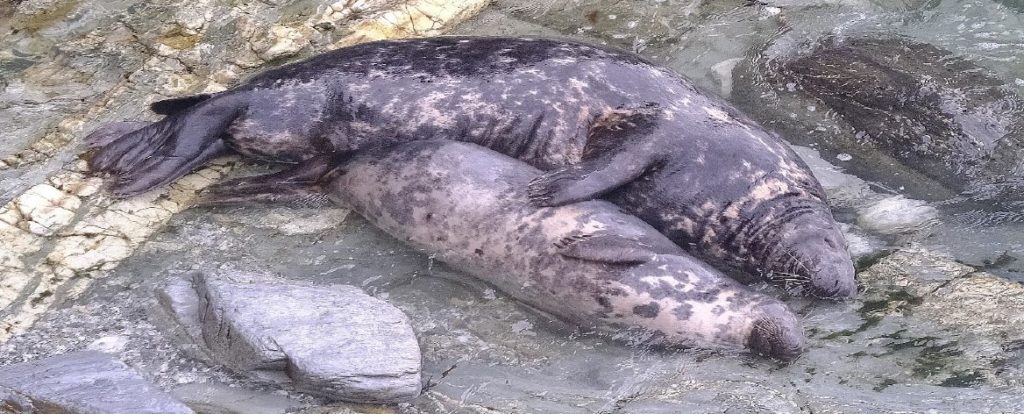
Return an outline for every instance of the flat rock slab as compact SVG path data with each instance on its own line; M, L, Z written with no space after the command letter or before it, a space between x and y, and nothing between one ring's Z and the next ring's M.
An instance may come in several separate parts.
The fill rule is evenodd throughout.
M285 396L272 393L249 390L241 387L233 387L214 382L192 383L177 387L170 391L172 395L204 414L283 414L297 410L302 404L298 401Z
M1 412L100 414L146 414L177 414L194 413L189 408L153 386L124 364L108 355L98 352L87 351L70 353L35 361L0 367L0 408Z
M337 400L372 403L391 403L411 400L420 394L421 356L418 342L405 314L387 303L366 294L358 288L346 285L318 286L274 280L267 277L235 272L215 275L196 274L189 280L173 280L158 292L160 301L195 340L206 347L216 360L237 370L261 377L287 379L299 390Z

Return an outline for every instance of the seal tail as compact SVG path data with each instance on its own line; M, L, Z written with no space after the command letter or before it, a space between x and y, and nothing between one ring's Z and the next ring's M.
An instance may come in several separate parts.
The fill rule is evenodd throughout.
M245 109L244 100L231 95L224 95L211 99L199 99L198 103L169 115L161 120L127 132L130 125L102 127L89 136L88 142L98 149L88 164L94 172L110 172L118 176L111 189L111 193L119 197L129 197L168 183L185 174L204 162L227 152L228 148L220 137L240 113ZM168 104L161 108L168 110L175 105ZM117 133L123 133L118 138L113 138Z

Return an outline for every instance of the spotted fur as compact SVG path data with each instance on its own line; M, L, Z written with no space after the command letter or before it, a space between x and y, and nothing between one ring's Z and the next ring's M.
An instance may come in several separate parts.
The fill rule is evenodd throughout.
M180 99L173 102L174 111L163 120L127 134L100 149L91 163L93 169L120 175L111 191L122 196L137 194L176 178L204 160L230 149L258 159L295 163L319 154L355 151L400 142L441 139L473 142L552 172L530 186L535 203L554 206L603 195L651 224L695 255L738 274L762 274L773 281L782 275L817 296L842 298L854 294L853 264L819 185L799 158L783 142L713 96L700 93L686 79L631 54L575 43L532 39L444 37L412 40L375 42L340 49L262 73L233 89L202 99Z
M805 340L799 322L781 302L752 291L691 256L642 221L606 201L591 201L558 207L534 207L527 202L526 183L541 172L523 163L472 144L444 141L421 141L357 157L341 165L325 188L332 199L354 209L386 232L490 283L519 300L590 329L616 333L633 328L651 335L655 344L749 349L781 359L792 359L800 354Z

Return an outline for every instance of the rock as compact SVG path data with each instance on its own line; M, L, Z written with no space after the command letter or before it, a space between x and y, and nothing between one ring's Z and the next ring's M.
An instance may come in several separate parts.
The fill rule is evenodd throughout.
M859 211L858 223L862 228L884 234L897 234L914 232L925 228L935 223L938 217L938 210L922 201L909 199L899 195L881 199Z
M198 322L200 318L199 313L199 300L191 281L181 278L171 278L156 292L158 301L165 310L172 315L182 329L192 338L197 340L202 338L202 331Z
M894 253L882 259L865 271L858 274L858 278L869 290L865 293L901 291L916 297L923 297L935 291L955 279L964 277L974 272L973 268L953 261L943 256L924 250L905 249Z
M396 308L364 293L358 288L343 285L321 286L282 282L239 272L232 272L214 276L195 274L191 289L183 289L182 282L170 282L159 294L160 301L188 331L220 362L240 371L274 380L288 380L299 390L332 399L372 403L391 403L409 400L420 394L420 347L406 316Z
M15 412L135 414L148 413L162 414L179 413L194 413L191 409L149 384L124 364L103 353L87 351L66 354L35 361L0 367L0 409L19 408Z
M744 58L731 58L722 61L712 66L711 68L713 76L720 84L720 94L724 97L728 97L732 94L733 80L733 71L739 62L740 63Z
M258 392L236 387L231 387L217 383L194 383L177 387L171 391L172 395L205 414L282 414L301 406L300 402L283 396L264 392Z
M940 385L963 386L986 382L992 385L1021 384L1024 373L1012 361L1021 357L1020 347L1024 342L1024 285L963 265L943 256L922 249L908 249L898 251L882 259L859 275L865 290L861 299L863 303L859 313L873 320L872 324L900 323L905 328L889 334L889 338L902 338L910 343L924 345L922 352L916 359L920 365L913 370L919 376L941 379ZM913 335L913 331L928 332L925 336Z
M972 61L936 46L898 38L864 38L847 38L842 42L828 43L809 56L789 63L785 74L802 86L801 90L822 101L857 129L866 133L864 139L894 157L953 188L976 192L981 183L999 184L995 195L1014 191L1013 178L1020 173L1014 170L1021 158L1019 147L1024 140L1024 128L1019 124L1023 99L1006 87L1005 81ZM900 95L905 90L916 91L913 95Z
M106 336L98 339L89 344L87 348L88 350L102 352L110 354L116 354L122 352L126 348L128 341L127 337L114 335L116 336Z
M1024 341L1024 287L1019 283L983 272L974 272L955 279L939 287L930 293L920 307L915 310L915 316L933 319L940 323L963 332L999 339L1008 342L1017 342Z

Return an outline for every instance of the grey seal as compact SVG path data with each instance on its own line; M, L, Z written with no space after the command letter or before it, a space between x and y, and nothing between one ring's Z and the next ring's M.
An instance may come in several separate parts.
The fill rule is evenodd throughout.
M744 348L787 361L801 354L805 338L800 323L782 302L753 291L693 257L649 225L605 200L594 200L555 207L537 207L528 202L527 183L542 172L522 162L473 144L449 141L416 141L387 148L377 148L346 159L313 161L292 172L309 180L251 183L206 199L206 204L237 204L255 200L283 202L315 199L326 194L333 202L350 207L382 230L455 267L481 279L525 303L587 329L610 333L633 329L650 335L649 344L733 349Z
M118 176L111 189L115 195L130 196L169 182L211 158L232 151L263 160L296 163L324 154L341 154L399 142L446 139L476 143L549 172L530 184L532 203L551 207L604 196L641 218L702 259L741 275L761 275L771 281L785 280L817 297L844 298L855 294L854 268L841 232L830 211L823 190L797 155L781 140L718 99L699 92L690 82L633 54L564 41L509 38L445 37L368 43L337 50L264 72L228 91L156 102L151 108L166 118L136 129L129 123L101 129L88 138L98 149L90 162L92 169Z
M964 201L963 207L1020 211L1024 203L1024 99L1015 91L1015 87L991 71L964 57L934 45L900 37L864 34L856 37L824 38L798 48L799 52L767 46L739 78L753 79L751 83L736 89L747 89L740 100L753 107L772 108L785 114L794 113L798 116L775 125L800 144L812 145L830 157L842 153L852 154L860 162L846 166L854 173L893 188L904 186L911 196L943 202L944 206ZM812 106L835 115L823 123L812 113L793 108ZM823 126L836 128L837 132L818 138L813 131Z

